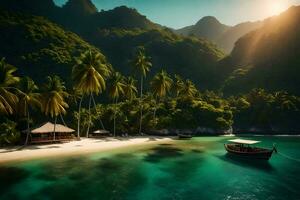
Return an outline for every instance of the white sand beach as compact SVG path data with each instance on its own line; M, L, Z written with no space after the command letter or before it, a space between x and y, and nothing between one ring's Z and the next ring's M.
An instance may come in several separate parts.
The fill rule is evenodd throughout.
M134 146L143 145L157 144L171 141L173 138L159 137L131 137L127 138L103 138L99 139L89 138L83 138L79 141L73 141L66 143L45 144L37 145L30 145L21 149L18 147L4 148L0 148L0 163L4 163L8 162L28 160L38 158L61 156L89 153L106 151L121 148Z

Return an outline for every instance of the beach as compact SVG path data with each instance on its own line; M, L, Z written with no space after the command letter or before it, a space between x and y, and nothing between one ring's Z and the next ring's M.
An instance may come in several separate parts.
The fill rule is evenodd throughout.
M174 138L168 137L140 137L118 138L103 138L99 139L93 138L81 138L81 140L72 141L67 143L42 144L38 145L29 145L21 149L20 146L5 148L0 148L0 163L4 163L16 161L21 161L33 159L40 158L71 155L89 153L106 151L111 150L128 147L134 146L145 145L158 144L171 141Z

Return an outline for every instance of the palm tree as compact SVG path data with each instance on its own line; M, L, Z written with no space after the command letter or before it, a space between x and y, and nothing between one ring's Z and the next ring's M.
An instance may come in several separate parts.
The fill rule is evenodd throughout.
M158 104L157 103L157 99L158 97L160 102L161 98L165 97L170 90L172 85L173 81L169 76L163 69L162 71L156 74L151 82L151 86L153 91L153 93L155 97L155 104ZM155 106L153 118L155 120L156 109L156 105Z
M182 78L178 75L175 75L175 81L173 85L174 91L177 98L183 89L184 87L184 82Z
M137 82L134 78L130 77L129 77L125 79L124 94L125 94L127 99L131 101L133 99L136 97L137 91L136 82Z
M142 129L142 125L143 109L142 105L143 89L143 78L146 77L147 73L149 72L152 65L150 61L149 62L150 58L145 55L145 49L142 47L141 46L138 50L136 57L133 62L135 70L140 74L140 117L139 130L139 134L141 134Z
M30 131L30 125L29 127L30 119L30 108L39 107L41 106L40 99L40 94L36 92L38 89L37 85L36 85L32 79L28 77L25 77L20 80L18 88L19 88L19 104L18 102L19 107L18 110L21 115L26 117L27 119L27 132L26 136L25 145L27 145L29 137Z
M79 107L77 121L77 130L80 130L80 113L83 97L82 99L82 94L77 90L74 88L72 88L72 89L68 91L69 95L68 101L70 104L74 104L77 105L78 103L78 99L79 101ZM79 131L77 131L77 139L81 138L80 137Z
M111 86L109 92L109 96L113 99L114 105L114 126L113 131L115 137L116 129L116 108L119 96L124 94L124 89L125 85L123 81L124 81L122 75L118 72L114 72L111 78Z
M79 105L79 117L78 124L80 123L80 117L81 103L84 95L89 95L89 103L88 107L89 113L89 120L91 123L91 105L92 99L95 105L93 94L95 93L97 95L103 92L106 88L106 84L105 82L111 72L111 65L106 64L104 56L98 52L94 52L90 50L81 54L81 55L77 60L77 64L73 67L72 74L72 78L74 82L75 89L81 93L82 95ZM89 135L90 125L88 125L86 136L87 138ZM80 133L79 127L81 126L78 125L78 137Z
M58 76L47 76L47 81L44 87L44 91L41 97L41 105L42 111L45 115L49 115L53 118L54 116L55 120L53 134L54 132L54 141L55 139L55 132L57 120L58 115L65 114L66 112L66 108L68 108L68 104L65 102L65 98L69 95L68 94L64 85L64 84Z
M289 94L287 92L283 91L279 91L274 94L274 102L280 105L277 106L281 108L279 109L286 110L296 110L296 106L293 101L294 100L294 96L289 96Z
M8 114L12 114L14 110L13 108L17 103L18 101L18 97L11 91L13 90L17 91L17 89L13 87L19 80L19 78L14 75L14 73L17 69L17 68L13 66L6 63L4 58L3 57L0 61L0 113Z
M188 80L185 81L182 89L180 92L180 95L184 95L185 97L192 98L196 96L194 95L196 95L198 91L196 87L193 82L188 79Z

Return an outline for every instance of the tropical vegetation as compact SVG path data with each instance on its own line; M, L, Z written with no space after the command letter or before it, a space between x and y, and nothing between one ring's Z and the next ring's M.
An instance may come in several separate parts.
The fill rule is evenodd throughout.
M60 120L77 131L77 137L84 136L89 137L90 132L100 129L107 129L115 136L125 134L162 134L157 130L166 129L171 133L184 129L192 130L196 134L220 134L234 132L296 133L299 129L300 111L299 82L299 27L297 21L300 12L298 7L293 7L281 15L268 20L257 30L243 36L236 43L231 54L227 56L214 44L206 40L192 36L181 36L166 28L152 22L133 9L122 6L109 11L98 11L90 1L81 1L89 4L82 7L74 5L79 1L71 1L61 8L55 6L52 0L46 0L41 3L34 1L25 6L16 0L0 1L0 128L0 144L28 143L30 128L49 120L53 120L55 124ZM279 23L283 28L276 28Z
M80 123L80 118L81 102L84 96L87 95L89 99L88 107L89 115L89 122L86 134L87 138L89 135L89 131L91 120L91 106L92 100L95 106L94 94L98 95L103 92L106 88L106 84L105 79L110 75L111 71L110 67L105 61L105 57L98 52L93 52L89 50L80 55L80 56L77 60L77 64L73 67L72 76L74 83L75 90L82 94L79 106L79 114L78 123ZM80 131L78 127L78 138Z

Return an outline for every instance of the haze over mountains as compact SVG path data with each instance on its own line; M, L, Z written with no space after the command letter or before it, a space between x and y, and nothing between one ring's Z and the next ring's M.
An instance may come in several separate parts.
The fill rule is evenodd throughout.
M35 73L38 78L47 73L56 73L67 79L70 70L74 63L74 59L80 52L90 48L98 49L105 56L107 61L117 70L127 75L134 73L130 62L138 46L144 46L153 63L150 77L163 68L171 74L178 74L193 81L203 90L212 89L230 94L245 92L256 86L273 90L281 89L300 94L298 77L300 52L299 35L300 7L293 7L278 17L274 17L261 22L245 22L232 27L223 24L213 17L205 17L196 24L176 31L166 28L149 20L135 9L124 6L118 7L111 10L99 12L90 0L70 0L62 7L56 6L52 0L2 0L0 4L0 43L2 47L0 51L0 57L7 57L8 62L22 68L21 73L26 74ZM227 54L232 51L227 58L221 49L226 50ZM44 18L32 16L33 15L43 16Z
M237 92L236 93L256 87L262 87L271 90L276 88L278 90L287 90L297 94L299 94L300 80L300 28L299 24L300 18L300 7L293 6L278 16L273 17L266 20L261 28L249 33L242 37L237 41L230 58L233 62L234 70L227 82L225 86L228 90Z
M234 43L242 36L262 26L262 21L252 22L246 22L242 23L232 26L225 25L220 22L213 16L207 16L209 17L204 17L198 21L195 25L188 26L174 31L176 33L187 36L194 36L204 38L214 42L227 53L230 53L234 46Z

